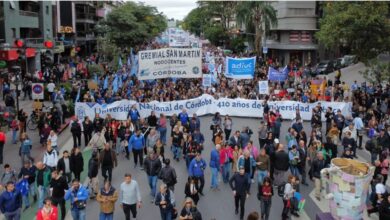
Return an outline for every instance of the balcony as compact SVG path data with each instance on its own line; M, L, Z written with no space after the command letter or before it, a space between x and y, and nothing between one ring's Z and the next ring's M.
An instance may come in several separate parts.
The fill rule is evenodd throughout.
M43 47L44 43L44 38L28 38L24 39L24 41L27 47L38 48Z
M34 12L30 11L19 10L19 15L22 16L37 17L39 16L39 13L38 12Z
M95 14L76 13L76 21L80 23L90 23L95 24L97 22L97 18Z

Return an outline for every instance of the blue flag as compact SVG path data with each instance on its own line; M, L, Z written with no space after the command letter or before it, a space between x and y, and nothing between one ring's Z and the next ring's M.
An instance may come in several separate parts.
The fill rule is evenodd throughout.
M107 89L108 87L108 76L106 76L104 81L103 88L103 89Z
M225 76L229 78L238 79L253 79L254 77L255 68L256 62L256 57L244 58L237 58L227 57L226 59L226 63ZM220 72L220 70L217 71Z
M76 102L79 102L80 97L80 93L81 87L80 88L79 86L78 91L76 98Z
M98 77L96 73L94 75L94 82L98 84Z
M116 74L112 84L113 86L113 91L115 94L118 90L118 74Z
M282 71L277 70L272 67L269 67L268 76L269 80L272 81L285 81L287 79L288 75L288 70L287 66L285 66Z
M119 57L118 64L119 68L122 68L123 64L122 63L122 59L120 55Z
M121 88L122 88L123 84L123 78L122 80L123 76L121 73L118 78L119 78L118 81L118 87Z
M127 60L127 67L129 68L131 64L131 56L129 53Z

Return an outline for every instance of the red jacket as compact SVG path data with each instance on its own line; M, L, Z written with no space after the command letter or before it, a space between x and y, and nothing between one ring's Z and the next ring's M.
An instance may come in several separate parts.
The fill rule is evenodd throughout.
M57 220L58 218L58 213L57 206L56 208L53 204L52 206L52 211L45 219L44 217L42 209L38 210L36 217L36 220Z
M5 144L6 142L6 134L5 133L0 131L0 142L1 142Z
M231 159L233 159L233 149L231 147L227 147L225 148L221 148L220 153L220 164L222 165L224 164L226 160L226 156L227 156Z

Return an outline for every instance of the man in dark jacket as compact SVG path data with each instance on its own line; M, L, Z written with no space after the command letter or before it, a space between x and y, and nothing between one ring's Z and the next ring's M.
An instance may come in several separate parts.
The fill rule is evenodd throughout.
M284 145L279 143L276 147L277 150L274 155L272 163L274 164L274 184L278 186L283 183L286 179L286 174L289 168L289 156L287 152L285 152L284 147Z
M51 178L50 186L52 190L52 204L58 207L59 206L61 210L61 220L64 220L66 215L65 202L64 198L65 194L65 191L68 190L68 185L67 181L65 177L60 175L58 170L54 170L51 174L52 180Z
M240 131L236 131L233 136L230 137L229 141L229 145L232 146L233 150L236 145L238 148L242 148L241 144L241 140Z
M14 183L11 181L6 183L6 191L3 192L0 196L0 209L3 214L4 214L5 218L5 219L9 219L16 220L20 219L22 204L22 196L19 190L16 190L15 187Z
M94 131L94 127L88 116L86 116L82 124L83 126L83 130L85 142L85 146L87 146L88 145L90 140L91 140L93 131Z
M371 156L371 164L374 164L375 162L378 158L378 154L381 153L381 148L378 144L377 138L374 137L368 140L367 140L365 148L366 148L366 150L370 152Z
M308 186L308 184L306 182L306 165L307 151L307 147L306 149L304 140L300 140L298 146L299 144L298 150L300 159L299 157L299 159L300 161L298 165L298 169L302 177L301 178L301 183L306 186Z
M148 157L144 160L144 164L143 164L145 172L146 172L148 180L149 185L151 189L151 194L152 198L154 198L156 194L156 188L158 177L159 174L162 166L161 167L161 162L158 157L158 155L154 154L153 150L149 150L148 153Z
M177 182L177 176L175 170L171 165L170 167L170 159L165 159L164 161L165 167L162 168L158 176L168 187L171 191L174 191L174 186Z
M67 181L67 183L70 183L72 178L72 164L70 161L69 157L69 153L66 149L63 153L63 157L59 159L57 165L57 169L61 175L65 177Z
M240 204L240 220L243 220L244 216L245 208L245 201L248 196L249 196L248 192L249 186L248 178L245 175L245 170L244 166L240 166L242 167L239 167L239 173L234 174L230 180L229 183L230 186L233 191L233 193L235 201L235 214L238 214L238 207Z
M166 184L161 184L160 187L160 191L156 194L155 205L159 206L160 210L160 213L162 217L162 219L172 219L172 214L175 202L173 193L169 190Z
M31 162L28 160L24 162L24 166L22 167L18 176L19 180L20 179L23 177L25 179L27 179L29 186L29 190L28 194L24 197L24 203L25 207L30 207L29 195L32 195L35 203L37 200L36 190L35 183L35 176L36 168L33 164L32 166Z
M99 163L101 165L102 175L104 177L104 181L108 180L107 179L107 171L108 173L108 179L111 183L112 177L112 171L115 166L116 168L118 163L115 151L113 151L110 147L109 143L107 143L104 145L104 149L100 152Z
M389 149L390 144L390 140L389 136L386 132L385 129L381 129L379 135L377 139L378 145L381 149L383 151L387 149Z
M88 176L90 180L91 195L90 199L94 199L95 197L98 193L98 176L97 178L99 166L98 156L97 152L94 152L92 155L91 159L89 160L88 167Z
M325 166L326 164L322 152L318 152L317 155L317 159L316 159L313 161L311 170L313 178L314 178L315 186L315 197L319 200L321 199L320 195L321 189L321 170L326 167Z
M81 133L82 131L81 126L79 122L77 117L76 117L71 124L71 131L73 138L73 146L74 148L82 146L81 145Z

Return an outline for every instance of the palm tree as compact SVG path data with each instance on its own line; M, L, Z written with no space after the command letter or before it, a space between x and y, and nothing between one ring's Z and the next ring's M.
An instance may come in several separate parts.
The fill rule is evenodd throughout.
M277 21L276 10L271 6L270 2L258 1L243 1L238 4L237 13L237 21L240 25L244 24L247 30L255 30L255 40L254 49L257 55L260 56L261 46L261 40L264 33L264 29L268 29L272 24L273 26L277 25Z

